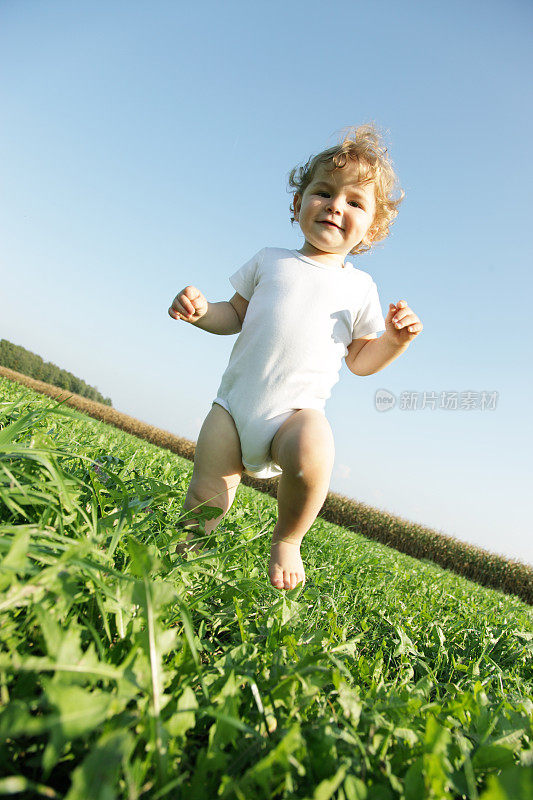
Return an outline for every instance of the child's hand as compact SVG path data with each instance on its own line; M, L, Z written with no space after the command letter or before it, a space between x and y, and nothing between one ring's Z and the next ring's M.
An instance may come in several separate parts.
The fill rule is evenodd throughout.
M187 286L175 297L170 308L168 310L169 315L176 320L182 319L182 320L194 323L207 313L208 307L208 302L200 290L193 286Z
M386 332L393 341L398 344L408 344L422 331L423 326L417 315L410 308L405 301L400 301L395 305L390 303L388 315L385 320Z

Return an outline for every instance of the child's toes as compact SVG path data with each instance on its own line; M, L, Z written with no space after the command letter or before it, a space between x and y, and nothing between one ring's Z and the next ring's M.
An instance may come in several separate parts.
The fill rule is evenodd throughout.
M282 589L284 585L284 581L283 570L276 565L271 569L270 574L271 583L274 587Z

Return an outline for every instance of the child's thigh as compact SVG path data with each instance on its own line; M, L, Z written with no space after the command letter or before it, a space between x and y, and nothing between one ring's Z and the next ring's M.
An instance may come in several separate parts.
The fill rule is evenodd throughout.
M332 471L334 461L335 449L333 433L329 422L324 414L315 409L305 408L297 411L285 421L275 435L271 444L271 455L284 471L294 472L316 466Z
M205 500L228 489L231 494L230 505L232 501L244 467L242 463L240 441L235 423L231 415L219 404L214 403L204 421L196 444L193 473L189 489L200 499ZM223 497L219 497L222 503Z

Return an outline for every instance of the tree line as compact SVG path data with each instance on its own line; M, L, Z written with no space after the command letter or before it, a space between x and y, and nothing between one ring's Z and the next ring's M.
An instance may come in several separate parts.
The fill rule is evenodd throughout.
M91 387L78 377L50 362L44 362L42 358L20 346L1 338L0 343L0 365L12 369L33 378L67 390L87 398L112 407L112 401L110 397L104 398L97 388Z

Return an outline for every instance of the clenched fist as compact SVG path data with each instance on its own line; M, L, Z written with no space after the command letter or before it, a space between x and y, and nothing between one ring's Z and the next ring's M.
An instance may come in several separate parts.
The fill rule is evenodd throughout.
M186 286L174 299L171 306L168 310L169 315L176 320L180 319L193 323L197 321L207 313L208 307L208 302L200 290L193 286Z

